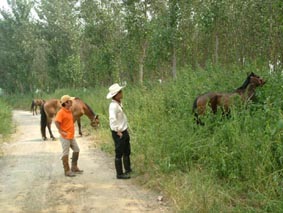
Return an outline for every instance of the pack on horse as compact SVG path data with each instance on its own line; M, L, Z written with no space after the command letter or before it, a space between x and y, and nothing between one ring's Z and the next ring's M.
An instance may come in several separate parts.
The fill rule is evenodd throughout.
M60 100L56 99L52 99L47 101L42 105L41 110L41 132L43 140L47 140L46 133L46 128L47 126L50 136L50 138L54 140L55 138L51 130L51 124L54 117L61 107L61 105ZM79 129L79 133L82 137L81 124L80 116L85 115L90 119L91 123L90 123L92 127L96 128L99 124L99 120L98 115L96 115L90 107L80 99L78 98L74 98L71 110L73 114L74 123L75 122L77 122Z
M39 108L40 110L40 108L44 102L44 100L42 99L33 99L31 105L31 112L34 114L32 115L36 114L37 116L37 109Z
M238 97L243 101L241 102L246 102L254 100L255 96L256 88L265 84L265 80L264 80L260 77L252 72L247 76L247 77L243 84L238 88L232 92L228 93L218 92L209 92L201 95L196 98L193 104L193 112L195 116L196 123L201 125L205 124L200 120L199 115L203 115L205 113L207 106L209 106L214 114L217 112L217 108L219 107L221 108L224 115L228 115L230 110L230 105L233 104L233 98Z

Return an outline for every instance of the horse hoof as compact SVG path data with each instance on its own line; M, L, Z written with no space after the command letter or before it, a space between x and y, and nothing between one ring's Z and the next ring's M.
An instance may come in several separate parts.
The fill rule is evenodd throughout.
M47 139L45 136L43 139L42 137L43 141L44 141L48 140Z
M52 139L52 141L56 141L56 138L54 137L50 139Z

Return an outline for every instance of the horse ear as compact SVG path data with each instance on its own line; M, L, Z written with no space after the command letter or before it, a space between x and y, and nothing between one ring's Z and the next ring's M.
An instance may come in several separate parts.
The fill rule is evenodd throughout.
M251 73L247 73L248 78L250 76L254 76L255 75L252 71Z

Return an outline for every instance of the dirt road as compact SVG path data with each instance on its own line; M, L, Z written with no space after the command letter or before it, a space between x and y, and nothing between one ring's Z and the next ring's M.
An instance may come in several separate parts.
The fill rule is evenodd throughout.
M63 176L63 170L62 163L60 159L61 153L61 146L59 140L55 141L50 140L43 142L41 139L39 123L40 119L39 115L33 117L30 112L22 111L13 111L13 117L17 125L17 131L13 137L12 142L3 144L4 156L0 158L0 212L24 212L28 213L51 212L77 213L82 212L90 213L111 212L115 213L124 212L174 212L163 202L157 201L158 194L142 188L134 184L133 179L129 180L117 180L115 176L113 159L98 149L93 148L91 144L94 140L89 137L76 137L81 150L78 166L86 172L73 178ZM52 128L58 138L58 133L53 123Z

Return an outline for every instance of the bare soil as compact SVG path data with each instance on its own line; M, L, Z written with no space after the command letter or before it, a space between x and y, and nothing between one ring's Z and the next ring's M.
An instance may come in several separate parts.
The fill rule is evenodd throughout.
M88 136L76 138L81 150L79 161L79 167L84 170L84 173L72 178L64 176L62 163L60 159L61 155L61 147L59 139L55 141L50 140L46 141L42 141L40 131L40 115L33 116L31 112L23 111L13 111L13 118L16 123L16 132L12 137L12 142L7 142L2 145L3 155L0 159L0 212L11 212L15 213L20 212L35 213L44 212L62 212L66 213L91 212L112 212L116 213L125 212L174 212L164 200L158 199L161 195L137 185L133 178L129 180L116 180L113 159L93 145L94 140L100 139ZM58 137L58 133L53 123L52 128L54 135Z

